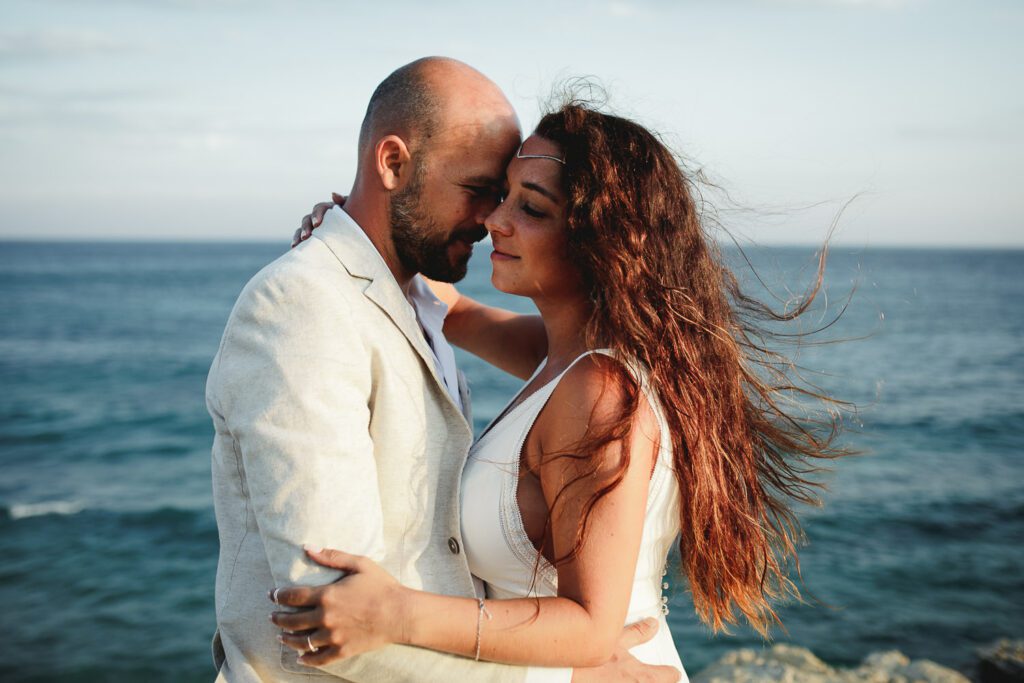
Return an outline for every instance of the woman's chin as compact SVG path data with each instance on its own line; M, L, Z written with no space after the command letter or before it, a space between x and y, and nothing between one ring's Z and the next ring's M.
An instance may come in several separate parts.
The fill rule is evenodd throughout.
M492 270L491 283L494 288L502 293L514 295L519 295L519 293L507 285L509 284L503 280L504 279Z

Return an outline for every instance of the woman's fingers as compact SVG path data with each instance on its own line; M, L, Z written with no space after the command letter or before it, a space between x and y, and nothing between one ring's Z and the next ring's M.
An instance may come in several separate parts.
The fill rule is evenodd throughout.
M278 636L278 640L283 644L300 653L299 663L308 666L322 666L326 664L343 658L342 647L331 643L326 633L321 630L298 634L283 634Z
M307 546L303 546L309 557L321 565L350 572L359 572L364 557L343 552L343 551L332 549L320 549Z
M332 202L323 202L315 205L312 214L312 222L310 226L311 230L316 227L320 226L326 213L336 205ZM305 227L306 222L304 219L303 223L303 227Z
M296 660L301 664L307 666L323 666L327 664L341 659L345 657L341 648L337 646L321 647L317 652L302 655Z
M270 617L271 622L283 630L293 632L305 631L319 628L322 624L322 612L318 609L308 609L295 612L273 612Z
M638 622L625 626L619 637L618 645L624 649L627 650L635 646L646 642L652 639L658 630L658 622L655 618L648 617Z
M293 248L310 237L314 229L320 226L326 213L335 206L343 206L347 197L332 192L332 202L322 202L315 205L311 213L303 217L300 228L294 233L291 245Z
M312 233L313 227L311 221L311 216L308 215L303 218L300 228L296 230L293 236L292 246L293 248L310 237Z
M279 605L295 607L313 607L318 605L320 596L324 589L323 587L316 587L298 586L296 587L280 588L270 592L268 596L272 602Z
M279 641L288 647L297 651L301 654L306 653L334 645L330 641L329 634L322 630L316 630L302 633L283 633L277 636Z

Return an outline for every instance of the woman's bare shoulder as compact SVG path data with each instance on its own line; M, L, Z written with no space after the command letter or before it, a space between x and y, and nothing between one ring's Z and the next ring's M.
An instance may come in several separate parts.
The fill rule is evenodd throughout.
M634 403L634 397L641 391L634 377L620 360L601 353L592 353L576 362L560 380L535 425L535 429L545 451L564 450L578 444L589 435L608 427L623 418L628 411L632 429L640 428L645 432L657 431L657 420L647 400L642 395Z

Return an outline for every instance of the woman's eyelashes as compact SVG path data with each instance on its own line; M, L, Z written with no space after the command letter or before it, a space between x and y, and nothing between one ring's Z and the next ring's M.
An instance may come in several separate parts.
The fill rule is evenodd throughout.
M529 216L535 218L542 218L547 217L545 213L532 207L529 203L524 201L521 205L521 210Z
M512 200L514 206L518 207L518 209L529 217L535 219L541 219L549 217L547 212L537 208L524 198L524 194L520 193L504 191L501 195L501 203L505 203Z

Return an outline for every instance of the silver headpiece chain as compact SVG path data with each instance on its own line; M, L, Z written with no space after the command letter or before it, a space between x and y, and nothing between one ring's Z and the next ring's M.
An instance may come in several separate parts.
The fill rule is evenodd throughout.
M521 159L548 159L566 165L565 159L549 155L537 154L523 154L522 151L525 141L520 146L519 150L517 151L516 158Z

